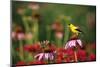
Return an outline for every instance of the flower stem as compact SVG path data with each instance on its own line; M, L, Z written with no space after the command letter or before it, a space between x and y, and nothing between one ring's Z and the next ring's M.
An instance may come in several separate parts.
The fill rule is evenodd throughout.
M57 47L61 47L62 43L62 40L57 38L56 37L56 41Z
M26 16L22 16L22 18L25 29L26 34L28 34L30 30L30 28L28 24L27 17ZM29 44L33 43L32 38L31 40L27 40L26 38L26 42Z
M34 19L33 22L32 32L34 35L33 39L35 43L36 42L38 41L39 33L38 35L39 31L38 19Z
M22 40L20 40L19 43L19 50L20 60L22 60L23 62L24 58L23 46Z
M64 23L64 37L63 44L64 44L68 41L69 35L69 29L67 28L66 30L66 26L68 26L68 24L64 22L63 25Z
M22 16L23 23L25 27L26 32L29 32L29 28L27 20L27 17L26 16Z
M77 54L75 50L74 52L75 62L77 62L78 61L77 56Z
M49 26L46 26L46 30L48 35L47 36L47 40L50 40L51 30Z

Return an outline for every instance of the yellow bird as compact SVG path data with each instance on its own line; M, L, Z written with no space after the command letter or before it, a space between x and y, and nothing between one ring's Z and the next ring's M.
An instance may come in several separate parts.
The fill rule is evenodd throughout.
M79 27L76 26L72 24L69 24L68 27L70 28L71 32L77 35L82 32L79 28Z

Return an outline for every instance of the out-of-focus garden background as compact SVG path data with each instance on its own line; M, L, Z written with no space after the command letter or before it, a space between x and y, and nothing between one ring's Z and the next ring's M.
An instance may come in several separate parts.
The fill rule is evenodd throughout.
M46 3L28 2L15 1L13 1L12 4L12 30L11 34L12 38L12 50L11 48L12 62L13 64L24 65L40 63L41 64L52 63L56 63L57 60L53 61L45 61L45 63L41 62L41 63L36 61L34 58L35 55L44 51L43 49L49 48L48 47L43 45L49 44L53 45L54 50L58 50L58 48L63 48L68 40L69 40L72 34L68 27L67 28L68 22L80 27L79 28L85 33L81 34L80 33L79 39L81 39L83 44L84 48L82 48L86 53L87 58L91 58L89 59L83 61L90 61L95 60L95 54L96 46L95 48L96 42L96 8L95 6L79 5L62 4ZM41 45L42 45L42 47L38 46ZM92 60L91 57L91 55L92 56ZM68 59L67 62L69 62ZM64 62L66 62L65 61L61 61ZM64 60L64 58L62 59ZM79 61L81 61L80 59Z

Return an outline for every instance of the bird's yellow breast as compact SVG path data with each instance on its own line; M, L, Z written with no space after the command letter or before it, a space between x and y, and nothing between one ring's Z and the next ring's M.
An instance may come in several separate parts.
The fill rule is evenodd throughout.
M76 30L71 28L71 31L74 33L78 33L78 31Z
M77 27L71 24L70 26L70 30L74 33L78 33L77 29L76 31Z

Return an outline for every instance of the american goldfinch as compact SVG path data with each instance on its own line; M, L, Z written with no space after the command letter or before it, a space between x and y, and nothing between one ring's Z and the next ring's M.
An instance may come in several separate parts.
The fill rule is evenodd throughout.
M79 28L79 27L76 26L72 24L69 24L68 26L72 33L76 34L77 35L82 32Z

